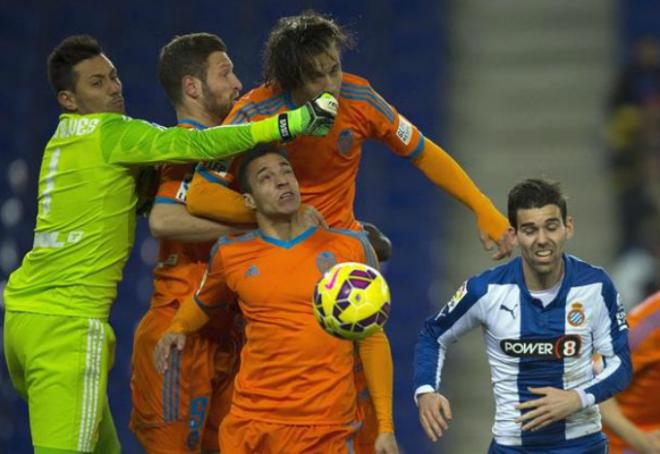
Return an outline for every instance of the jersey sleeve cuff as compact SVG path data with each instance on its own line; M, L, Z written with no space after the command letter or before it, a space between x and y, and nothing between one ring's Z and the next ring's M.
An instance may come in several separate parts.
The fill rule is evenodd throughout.
M589 407L595 404L595 398L594 394L588 393L584 392L586 391L579 389L574 390L577 392L580 397L581 402L582 406L582 409Z
M414 397L415 404L418 405L418 397L423 394L435 392L435 389L430 385L422 385L415 390Z

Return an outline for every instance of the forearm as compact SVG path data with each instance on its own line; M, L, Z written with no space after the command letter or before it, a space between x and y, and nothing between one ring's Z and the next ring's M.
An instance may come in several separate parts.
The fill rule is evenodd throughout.
M192 298L186 298L178 309L176 314L170 325L168 331L184 334L194 333L200 329L208 322L209 318L206 314Z
M152 235L156 238L165 239L189 243L213 241L222 236L232 233L235 229L229 226L191 215L183 204L155 204L151 212L149 219L149 224Z
M577 389L586 394L588 402L583 401L583 407L601 402L613 396L627 387L632 377L632 367L631 365L629 351L625 350L610 356L603 356L606 365L602 372L596 376L586 384Z
M615 398L611 398L600 403L599 406L601 413L603 424L624 440L627 443L632 446L637 446L638 443L644 436L643 432L639 429L629 420L625 416L622 412Z
M245 204L242 195L222 185L207 181L196 172L190 184L186 197L187 209L193 215L219 222L244 225L256 224L256 219L253 211L249 210Z
M439 344L436 337L432 335L431 331L426 326L419 334L417 343L415 347L414 364L414 378L415 400L419 394L438 390L441 380L441 372L445 356L445 348Z
M374 406L378 422L378 430L380 433L387 432L394 432L392 412L393 380L393 366L389 342L384 332L380 331L359 342L359 353L363 365L368 387Z
M509 226L507 219L498 211L489 198L484 195L473 181L457 162L444 150L429 139L425 139L424 147L419 156L412 161L414 165L422 171L428 179L473 211L478 219L479 227L487 233L493 240L499 240Z
M184 129L176 127L164 128L139 120L119 116L104 123L101 130L103 153L107 162L115 164L152 164L164 162L180 162L223 159L245 151L260 143L280 140L276 117L257 122L240 125L220 126L203 130Z

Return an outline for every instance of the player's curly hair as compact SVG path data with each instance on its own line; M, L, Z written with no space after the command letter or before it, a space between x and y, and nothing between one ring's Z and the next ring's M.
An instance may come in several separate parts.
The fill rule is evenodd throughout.
M74 91L77 80L77 73L72 69L75 65L84 60L95 57L103 53L103 51L96 39L89 35L73 35L64 39L49 55L47 61L47 69L49 81L56 94L64 90Z
M338 50L354 47L355 41L353 35L335 22L330 16L322 15L312 10L308 10L297 16L284 17L279 20L267 39L264 52L264 80L267 85L276 85L284 91L288 91L301 87L304 83L306 75L313 72L313 59L318 55L328 51L333 46L337 46Z
M227 48L223 40L216 35L208 33L192 33L175 37L161 49L157 70L159 80L171 102L176 105L182 100L181 81L184 76L190 75L206 82L206 74L208 67L207 59L214 52L227 52Z
M514 229L518 229L517 220L517 210L522 209L541 208L547 205L557 205L560 209L562 220L565 224L567 217L567 204L565 196L561 193L561 188L559 183L541 179L526 179L513 187L509 193L508 198L508 218L511 225Z

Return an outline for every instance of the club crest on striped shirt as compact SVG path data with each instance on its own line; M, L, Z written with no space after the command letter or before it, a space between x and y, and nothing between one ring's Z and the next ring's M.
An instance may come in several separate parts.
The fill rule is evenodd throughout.
M583 308L582 304L578 302L574 302L571 306L571 310L567 313L567 320L570 325L574 327L581 326L584 322L586 318Z

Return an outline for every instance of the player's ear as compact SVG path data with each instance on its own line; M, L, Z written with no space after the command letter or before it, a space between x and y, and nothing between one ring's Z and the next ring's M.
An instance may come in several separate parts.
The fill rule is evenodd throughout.
M181 83L181 89L183 94L189 97L194 99L198 99L202 94L202 81L198 78L191 75L187 75L182 78Z
M251 210L256 210L256 204L254 199L252 195L248 193L244 193L242 194L244 202L247 208Z
M511 241L513 246L519 246L519 243L517 235L517 229L516 229L513 227L509 227L509 232L512 239L512 241Z
M78 110L78 106L75 95L74 93L68 90L62 90L57 93L57 98L58 102L63 109L67 111L74 112Z
M565 223L566 231L567 235L567 239L571 239L573 237L574 233L574 226L573 219L571 216L567 216Z

